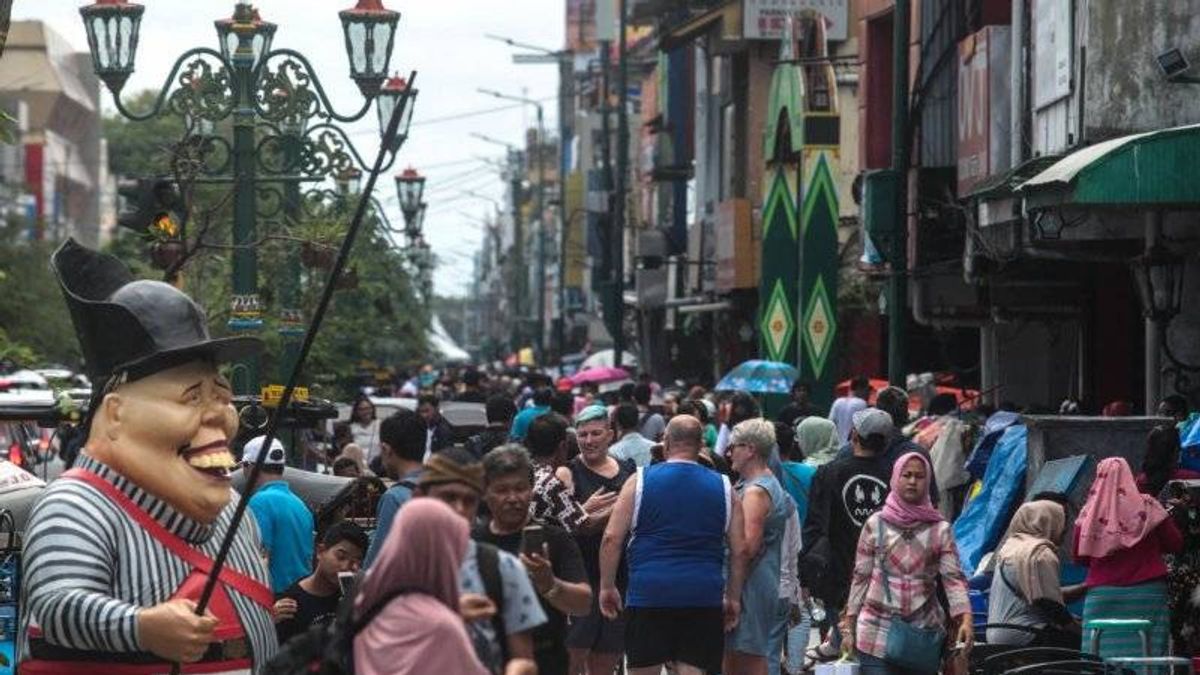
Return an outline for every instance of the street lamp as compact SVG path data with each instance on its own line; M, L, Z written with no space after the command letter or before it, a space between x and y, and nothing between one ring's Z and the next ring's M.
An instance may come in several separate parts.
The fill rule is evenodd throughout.
M414 168L409 167L395 176L395 181L400 207L405 219L406 223L410 223L416 216L421 205L426 181L425 177L420 175Z
M342 171L336 176L335 181L339 192L342 196L359 194L361 185L362 173L358 168L350 167Z
M1167 324L1180 313L1182 304L1184 275L1184 261L1182 257L1173 253L1157 242L1133 262L1133 271L1145 317L1161 324Z
M365 97L370 98L377 94L386 76L394 39L396 26L400 16L399 12L386 9L380 0L359 0L354 8L338 12L343 24L346 45L351 67L351 75Z
M133 71L140 22L144 9L143 5L130 3L123 0L97 0L94 4L83 7L79 10L84 22L95 73L113 93L119 92Z
M271 44L277 27L274 23L263 21L257 9L251 9L244 29L251 36L251 48L253 55L253 67L256 68L261 62L261 57L270 52ZM234 54L237 50L240 40L239 33L243 28L237 24L240 18L236 8L234 13L230 18L214 20L221 54L228 61L232 61Z
M414 89L410 91L407 81L397 75L387 79L379 91L377 98L377 107L381 138L386 132L387 126L397 105L403 106L398 131L395 137L393 152L397 151L406 139L411 123L418 90Z

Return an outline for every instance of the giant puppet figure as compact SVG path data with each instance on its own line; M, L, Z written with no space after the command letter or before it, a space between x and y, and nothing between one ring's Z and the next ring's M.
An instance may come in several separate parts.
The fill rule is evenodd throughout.
M68 241L53 255L52 264L63 290L94 386L87 441L74 468L50 484L31 514L25 537L19 673L34 675L119 675L169 672L175 663L182 663L182 673L252 673L277 650L266 566L259 552L259 535L252 517L242 521L205 616L193 612L237 502L228 475L235 462L228 447L239 426L230 388L216 365L256 352L262 344L251 338L212 339L201 308L180 290L162 282L134 279L120 261Z

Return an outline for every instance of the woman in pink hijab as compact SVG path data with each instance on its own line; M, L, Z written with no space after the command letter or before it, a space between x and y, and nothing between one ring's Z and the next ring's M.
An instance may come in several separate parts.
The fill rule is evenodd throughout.
M1132 471L1123 457L1103 459L1097 466L1095 479L1077 519L1073 542L1075 560L1089 568L1083 585L1087 588L1083 619L1085 623L1090 619L1146 619L1152 622L1149 637L1150 656L1167 656L1170 619L1166 582L1168 570L1162 555L1181 551L1184 539L1174 521L1154 497L1140 493ZM1104 633L1100 643L1100 657L1143 656L1140 637L1130 631ZM1093 631L1084 630L1083 645L1090 644Z
M898 619L917 626L946 630L948 620L936 596L939 583L944 588L955 628L947 642L962 644L968 651L974 640L971 609L967 594L967 586L950 525L932 505L929 492L932 471L929 462L920 452L911 452L900 457L893 466L889 493L883 509L868 518L860 534L848 602L843 618L843 650L852 654L856 650L862 675L927 674L922 671L889 661L886 647L892 623ZM938 669L926 671L933 675Z
M361 675L415 675L433 673L453 673L457 675L487 675L487 671L477 659L459 613L458 570L467 550L468 524L442 502L427 498L414 498L400 510L375 561L368 572L355 603L355 617L361 617L377 612L353 642L355 672Z

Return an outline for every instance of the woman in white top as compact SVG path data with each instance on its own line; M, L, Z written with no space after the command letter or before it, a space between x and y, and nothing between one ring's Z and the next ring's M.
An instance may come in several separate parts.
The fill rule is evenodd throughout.
M379 422L376 418L376 410L374 405L366 395L360 395L353 401L350 417L350 429L353 436L353 442L365 452L368 464L374 460L380 453L379 438Z

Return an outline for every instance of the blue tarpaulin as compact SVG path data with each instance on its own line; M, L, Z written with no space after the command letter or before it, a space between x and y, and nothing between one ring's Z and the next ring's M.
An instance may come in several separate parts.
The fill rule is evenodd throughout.
M995 445L982 480L982 491L968 503L953 527L964 570L968 576L972 575L984 554L994 549L1007 527L1012 512L1019 498L1023 494L1027 461L1027 429L1022 425L1008 427Z
M965 468L973 480L980 480L984 475L994 448L1006 429L1019 421L1019 414L1005 411L999 411L990 416L984 425L983 432L969 456Z
M1200 416L1194 413L1178 426L1182 449L1180 456L1180 466L1189 470L1200 471Z

